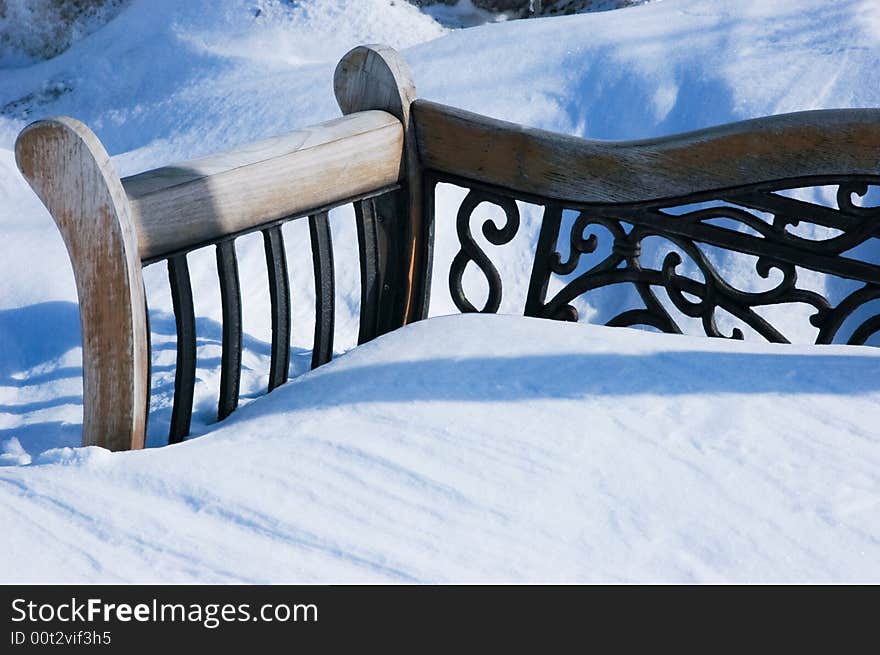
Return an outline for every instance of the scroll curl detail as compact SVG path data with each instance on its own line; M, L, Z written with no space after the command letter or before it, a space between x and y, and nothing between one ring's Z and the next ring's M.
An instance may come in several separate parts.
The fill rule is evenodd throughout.
M513 199L485 192L470 190L462 203L457 214L457 232L461 248L453 259L449 274L449 286L452 298L459 311L466 313L480 312L485 313L494 313L499 309L502 295L502 281L497 269L486 254L476 242L471 231L470 224L473 214L479 205L485 202L496 205L504 211L505 222L500 228L489 218L482 225L482 232L486 239L494 245L503 245L509 243L519 230L520 218L518 207ZM463 288L463 275L469 262L475 263L485 277L489 288L488 298L483 308L478 310L468 299Z

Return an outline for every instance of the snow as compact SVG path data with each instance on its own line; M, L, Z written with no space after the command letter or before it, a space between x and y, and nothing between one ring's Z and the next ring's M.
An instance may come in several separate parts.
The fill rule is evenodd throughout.
M0 5L0 69L28 65L40 60L52 57L63 51L73 43L93 32L115 16L124 0L76 0L72 2L60 2L56 0L4 0Z
M0 579L6 581L341 582L635 581L678 582L759 581L879 581L880 436L875 425L880 405L880 350L867 347L789 347L685 337L506 316L469 316L434 318L378 339L246 406L203 438L158 450L113 454L98 448L50 450L36 466L0 469L0 513L6 557L0 560Z
M0 464L7 465L26 465L31 463L32 459L26 452L17 438L14 437L0 443Z
M59 113L75 116L96 130L123 176L336 117L331 80L337 58L358 43L385 42L403 51L422 97L524 124L593 138L628 139L668 134L767 114L815 108L880 106L880 5L872 0L671 0L602 13L494 23L451 30L406 3L387 0L221 1L130 0L115 18L51 60L0 68L0 466L0 511L4 528L0 565L1 581L318 581L390 580L877 581L880 576L876 363L874 350L731 343L509 318L464 317L432 320L356 350L359 277L350 209L332 215L337 280L337 362L261 398L269 368L269 302L261 240L253 235L237 241L244 300L243 408L228 422L214 424L219 373L220 309L212 252L191 255L199 339L194 438L181 446L124 454L78 448L82 416L81 354L75 286L64 246L48 214L15 170L12 148L16 133L29 121ZM154 378L149 444L158 447L166 435L173 391L174 327L165 269L151 265L145 272L151 315ZM292 375L308 370L314 293L305 224L284 228L295 292ZM505 279L502 313L521 313L539 218L537 208L522 205L523 227L511 245L488 250ZM432 315L454 312L444 280L458 241L447 223L438 225ZM600 296L580 303L581 316L600 323L616 311L620 298ZM744 288L754 277L754 262L730 257L720 269ZM809 343L816 334L803 315L783 317L788 338ZM437 216L453 216L461 189L440 188ZM848 290L816 276L814 286L837 300ZM480 276L466 276L466 286L479 302Z

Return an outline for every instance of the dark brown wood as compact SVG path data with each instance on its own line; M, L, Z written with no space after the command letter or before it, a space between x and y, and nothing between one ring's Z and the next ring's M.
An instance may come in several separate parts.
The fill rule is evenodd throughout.
M876 174L880 169L880 109L848 109L813 111L766 117L663 138L625 142L595 141L534 129L423 100L415 100L412 109L421 163L425 168L438 170L511 190L574 203L644 202L659 199L689 196L703 191L731 188L771 180L842 174Z

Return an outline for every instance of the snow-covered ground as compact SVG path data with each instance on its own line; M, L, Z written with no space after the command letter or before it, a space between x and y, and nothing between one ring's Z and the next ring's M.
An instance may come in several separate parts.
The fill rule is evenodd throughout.
M4 526L0 579L7 581L243 581L247 582L410 581L880 581L880 439L876 419L880 410L880 350L868 347L780 347L503 316L469 316L434 318L376 340L248 405L206 437L168 448L117 454L95 448L49 452L35 466L0 469L0 525Z
M81 357L75 287L64 247L50 218L15 170L11 145L28 121L58 113L76 116L97 131L122 176L338 116L331 85L334 63L352 45L380 41L402 49L423 97L525 124L596 138L619 139L662 135L765 114L815 108L880 106L880 4L873 0L673 0L604 13L507 22L451 31L406 3L387 0L314 0L289 4L271 0L131 0L115 18L48 62L1 61L0 77L0 464L23 465L0 468L0 580L466 580L877 580L880 513L876 355L870 349L770 348L502 318L460 318L426 323L344 356L338 363L245 406L229 424L212 424L219 378L220 297L211 251L190 256L200 338L194 433L207 435L177 447L127 455L75 449L82 419ZM259 395L268 375L269 302L261 240L248 236L237 241L245 306L244 399ZM150 445L159 445L167 430L173 386L174 326L164 268L145 269L155 350ZM359 293L355 230L348 210L333 215L337 270L337 352L355 344ZM305 225L297 221L285 231L294 290L294 374L306 370L313 323L311 265ZM524 206L524 225L513 244L492 253L507 282L502 312L520 313L539 214ZM458 248L451 222L458 190L441 191L432 314L452 313L444 272ZM614 310L601 298L580 309L595 321ZM795 341L810 341L815 334L805 319L786 334ZM742 262L730 260L724 270L735 279Z

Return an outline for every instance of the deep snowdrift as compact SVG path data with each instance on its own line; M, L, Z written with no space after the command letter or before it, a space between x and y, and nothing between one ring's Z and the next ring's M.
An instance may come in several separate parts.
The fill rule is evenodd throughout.
M874 355L863 349L777 349L595 330L600 346L621 354L595 362L593 330L571 326L465 319L447 328L474 331L455 352L445 328L421 327L351 354L345 361L250 406L211 436L172 449L124 455L73 449L67 465L44 465L61 457L45 450L79 444L82 413L81 356L75 288L64 247L52 221L15 170L11 149L18 130L39 117L68 113L88 123L105 143L122 175L200 155L336 116L331 81L336 59L358 42L384 42L404 50L421 96L525 124L596 138L624 139L667 134L765 114L814 108L880 106L880 5L872 0L674 0L608 13L509 22L450 32L408 4L383 0L314 0L308 3L133 0L115 19L52 60L2 72L0 90L0 465L31 464L1 470L0 511L5 526L0 579L302 580L374 577L432 579L878 579L877 416ZM194 434L212 431L219 377L220 309L212 252L191 255L199 338ZM265 387L268 372L269 302L261 240L248 236L237 241L244 296L245 348L242 388L246 401ZM174 327L165 269L146 268L155 351L150 445L160 445L166 434L173 388ZM333 214L337 275L337 352L355 344L359 293L355 232L350 210ZM299 222L285 230L294 293L294 375L306 370L313 325L313 292L306 226ZM506 281L502 311L520 314L539 214L523 206L524 226L511 246L489 250ZM440 192L432 313L453 312L444 280L457 246L451 221L459 191ZM727 387L708 372L737 347L765 354L737 361ZM450 380L450 357L467 373L473 401L457 386L445 402L432 399ZM601 298L581 306L582 315L599 322L615 308ZM663 349L710 350L722 354L633 356L662 342ZM721 268L734 279L754 278L753 263L730 260ZM384 399L357 368L368 367L396 394ZM412 355L414 376L394 365L397 348ZM809 342L813 330L802 320L788 337ZM486 325L505 348L492 352ZM367 394L365 401L346 410L343 402ZM339 399L339 407L327 407L320 394ZM418 340L436 347L423 355Z
M206 437L158 450L113 454L96 448L48 452L37 467L0 468L0 522L4 527L0 580L6 581L692 581L879 581L880 438L875 420L880 412L880 350L867 347L791 347L739 343L512 317L471 315L432 319L381 338L247 406Z

